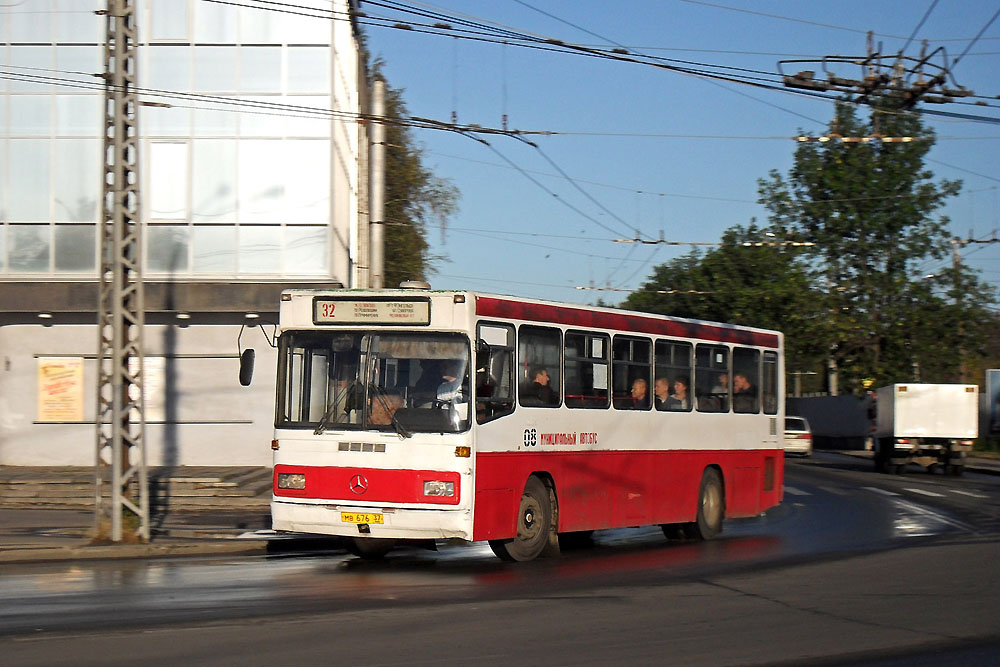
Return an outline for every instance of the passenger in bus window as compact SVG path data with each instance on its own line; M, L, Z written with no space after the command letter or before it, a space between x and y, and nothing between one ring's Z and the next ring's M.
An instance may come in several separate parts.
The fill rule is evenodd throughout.
M751 383L746 374L737 372L733 375L733 408L735 412L746 413L756 412L756 390Z
M715 394L727 394L728 390L729 380L728 373L724 372L717 375L713 386L710 393Z
M553 405L559 401L550 385L550 377L546 368L542 366L530 366L528 376L531 381L521 390L521 401L522 405Z
M674 382L674 393L668 398L668 409L672 410L685 411L689 409L689 378L686 376L678 376Z
M649 408L648 385L647 381L642 378L638 378L633 381L631 391L632 407L635 409L644 410Z
M665 376L657 377L654 383L655 404L656 410L668 410L670 397L670 380Z

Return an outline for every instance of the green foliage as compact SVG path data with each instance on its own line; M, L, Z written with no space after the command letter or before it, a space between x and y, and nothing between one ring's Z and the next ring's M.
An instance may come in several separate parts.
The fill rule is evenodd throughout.
M390 120L386 128L385 201L384 205L385 231L385 287L394 287L404 280L425 280L434 269L435 256L431 254L427 240L428 226L439 225L443 232L449 217L457 210L458 190L448 181L435 176L424 164L422 147L416 142L408 126L391 122L408 116L402 90L393 88L386 83L386 115ZM383 80L381 61L374 64L375 77Z
M823 325L844 388L859 390L863 379L871 378L879 385L911 380L945 381L961 379L961 357L980 348L989 314L985 307L993 298L993 292L969 271L957 265L930 278L920 274L950 259L951 243L947 217L934 217L947 198L958 194L961 184L955 181L932 182L933 174L924 168L924 161L935 140L932 132L925 128L917 115L876 109L869 124L859 119L851 106L838 105L829 133L844 136L907 136L919 138L913 142L870 145L832 142L799 144L793 167L785 179L774 171L760 183L761 202L769 209L773 232L779 236L814 241L810 266L815 285L825 287L829 316Z
M916 115L876 109L869 123L859 119L851 107L839 104L828 133L843 136L918 136L915 142L874 144L805 142L798 145L793 166L786 177L775 171L759 181L760 201L770 212L766 229L734 227L726 232L721 247L703 254L695 252L656 268L645 289L630 296L623 305L635 309L780 329L785 333L788 369L823 373L830 358L838 370L840 391L860 391L866 378L880 385L905 381L969 381L969 371L997 320L988 309L996 293L957 261L949 270L936 269L953 258L947 218L935 215L947 199L960 191L959 181L935 181L923 162L935 139ZM807 248L742 246L743 241L759 241L766 237L780 241L807 241L816 244ZM691 290L708 294L653 294L662 289ZM929 267L938 271L934 277L924 275Z
M826 341L814 334L825 315L822 305L823 295L812 288L809 273L799 259L801 251L795 248L769 245L774 239L752 223L749 227L735 226L725 232L720 246L704 253L697 250L657 267L647 283L623 302L623 307L635 310L781 330L786 336L787 368L792 371L821 359Z

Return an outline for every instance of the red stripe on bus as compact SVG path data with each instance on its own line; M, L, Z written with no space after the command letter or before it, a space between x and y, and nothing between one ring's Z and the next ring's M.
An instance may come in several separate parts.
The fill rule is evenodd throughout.
M345 503L414 503L452 505L459 504L461 497L460 473L454 472L338 467L286 465L282 464L275 467L272 486L275 496L327 500ZM424 496L423 487L425 481L454 482L454 496ZM278 477L280 473L305 474L305 490L278 489Z
M626 312L614 313L548 304L530 303L483 296L476 296L476 312L478 316L521 320L554 324L650 334L774 348L779 346L779 338L776 334L691 321L655 318Z
M478 453L476 457L475 504L473 540L508 539L515 536L518 508L526 481L533 474L552 479L558 506L558 532L568 532L634 526L692 522L696 519L700 481L706 468L716 466L723 476L726 518L751 517L777 504L782 500L784 455L782 449L769 450L657 451L531 452Z

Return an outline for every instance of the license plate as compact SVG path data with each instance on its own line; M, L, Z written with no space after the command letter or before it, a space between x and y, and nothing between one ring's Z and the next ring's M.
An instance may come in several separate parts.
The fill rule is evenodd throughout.
M341 512L341 519L343 522L357 524L384 524L384 519L382 513L368 513L346 512Z

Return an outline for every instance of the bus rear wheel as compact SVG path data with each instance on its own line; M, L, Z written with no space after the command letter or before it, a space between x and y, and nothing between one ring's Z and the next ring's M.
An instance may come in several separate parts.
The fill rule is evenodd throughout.
M700 484L698 506L696 521L688 525L688 534L695 539L707 540L717 536L722 530L725 506L722 480L717 469L710 468L705 470Z
M496 556L505 561L529 561L535 559L545 551L549 543L552 526L553 507L548 489L537 476L529 477L522 495L518 511L516 538L509 540L490 540L489 545Z

